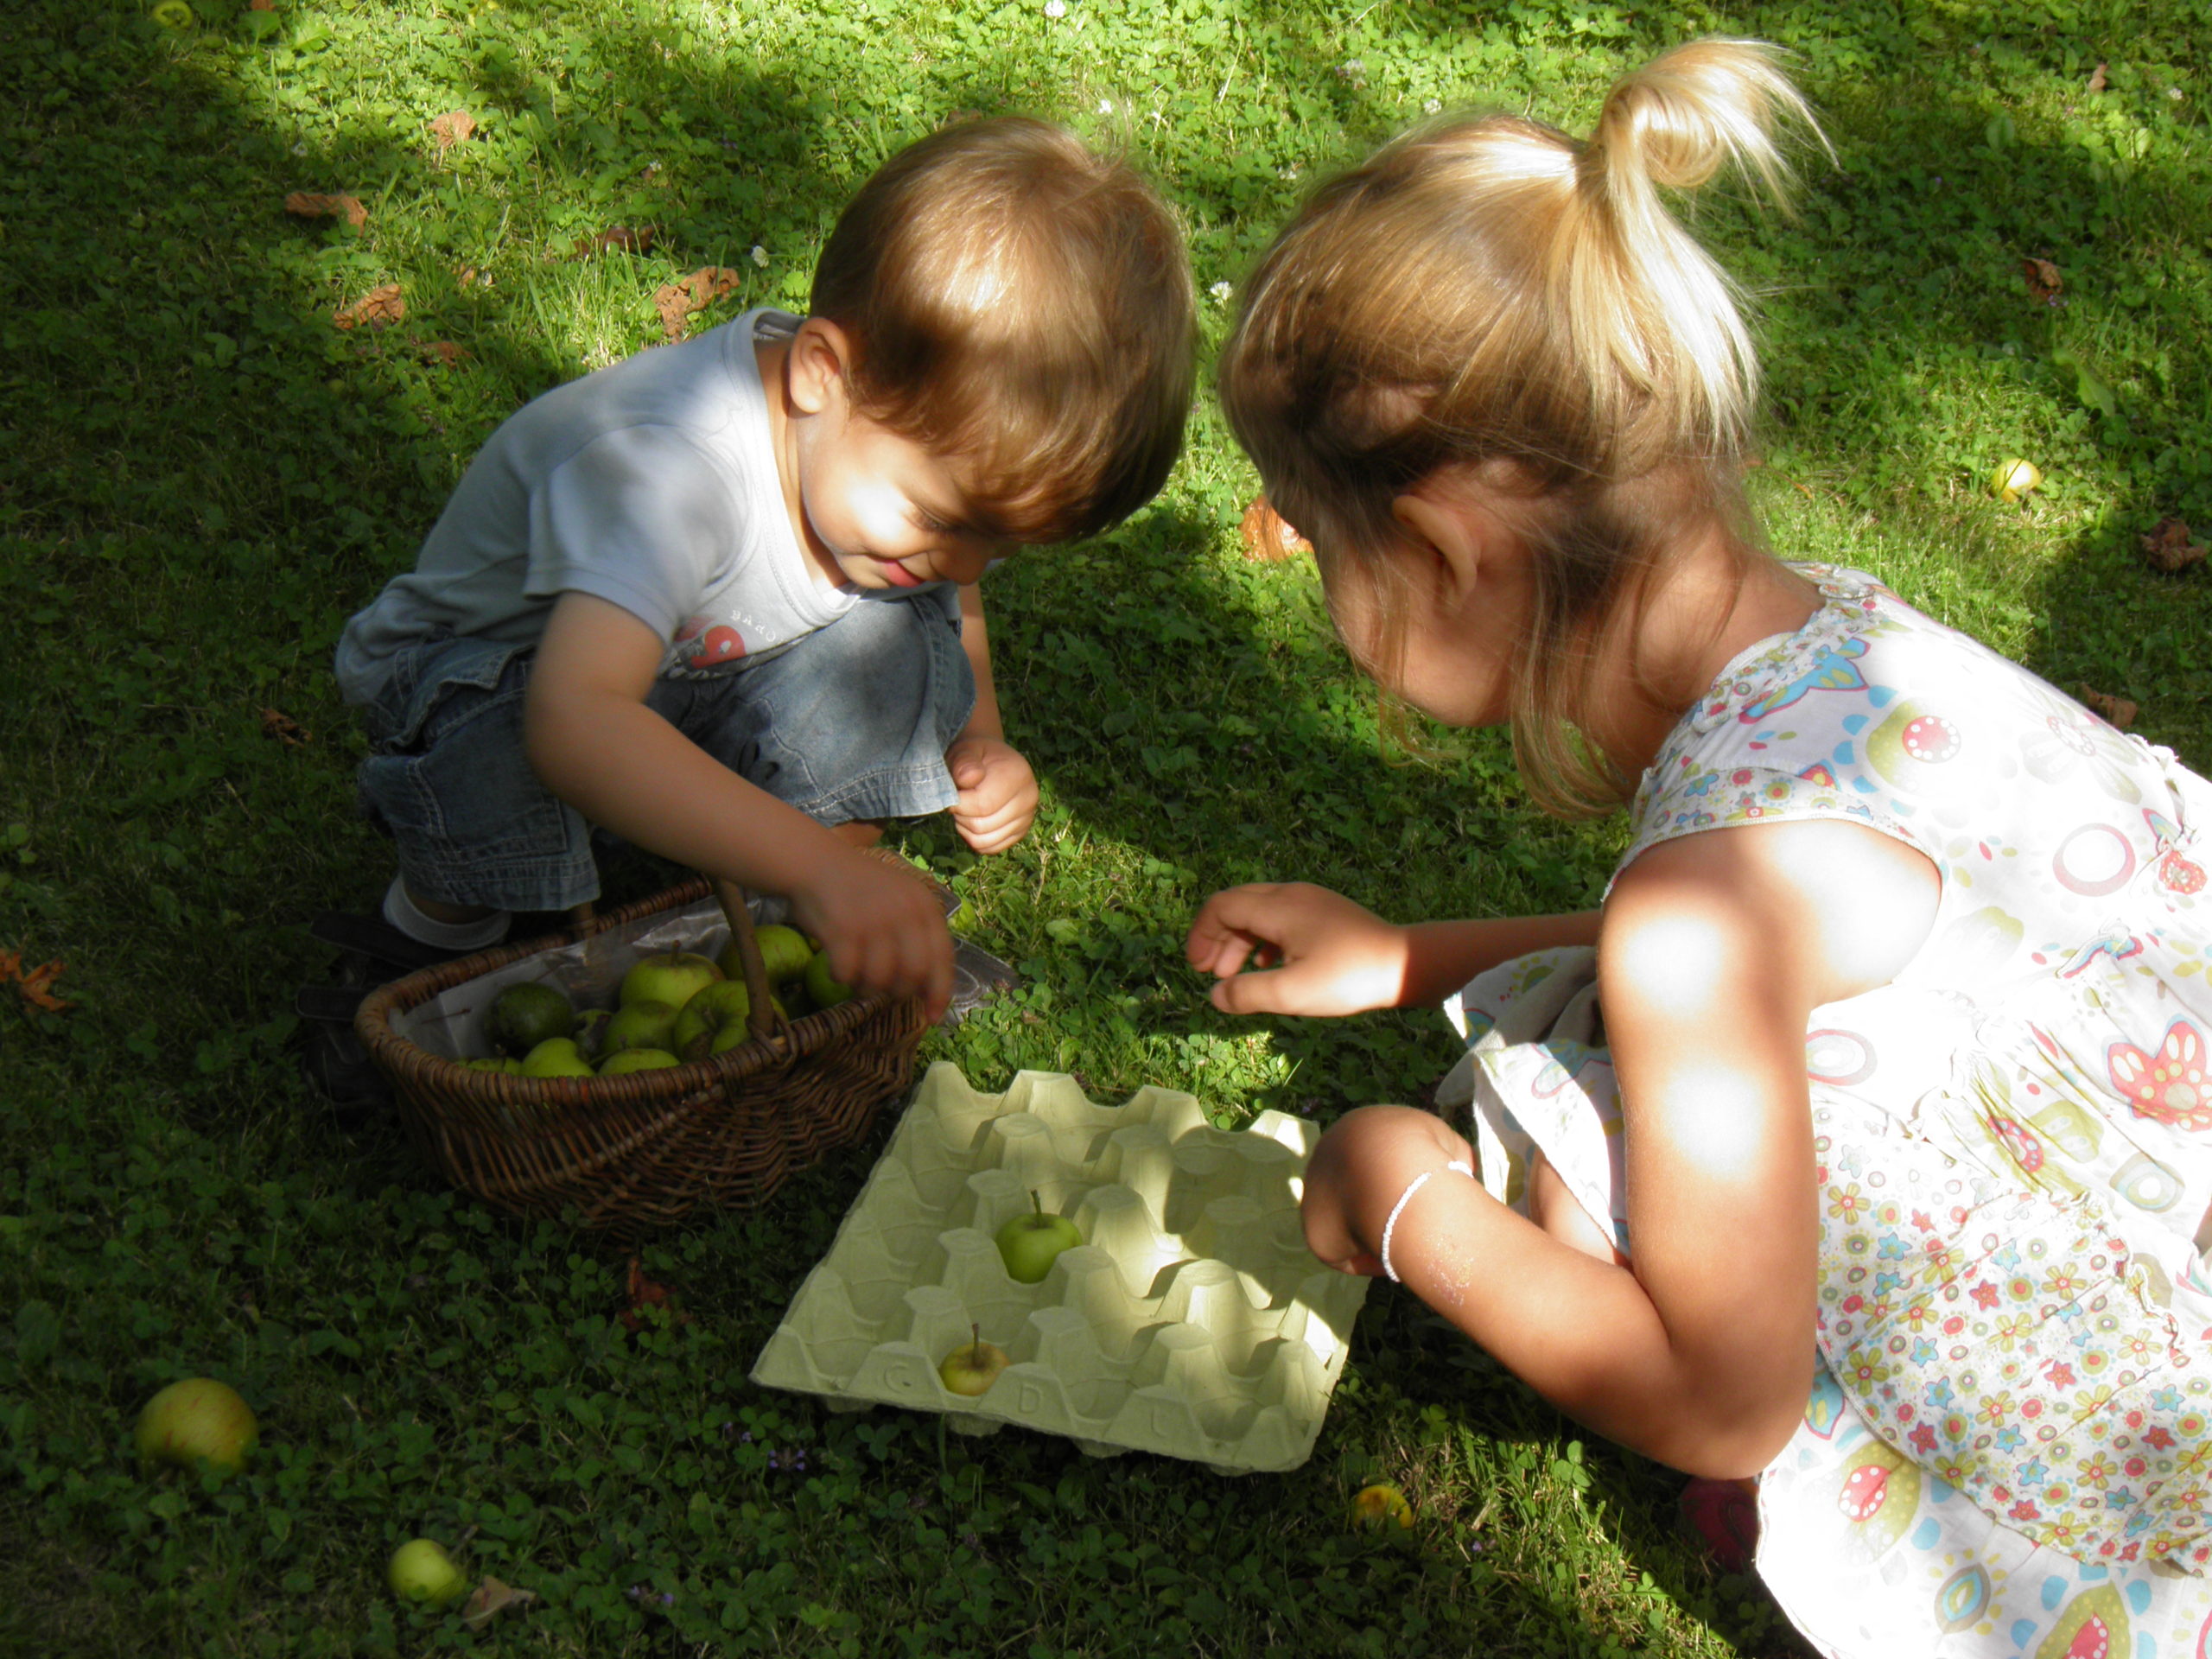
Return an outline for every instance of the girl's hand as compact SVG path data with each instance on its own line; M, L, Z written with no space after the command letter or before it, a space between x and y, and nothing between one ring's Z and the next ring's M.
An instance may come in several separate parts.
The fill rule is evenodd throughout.
M977 854L997 854L1019 841L1031 827L1039 803L1039 785L1027 760L1001 738L971 733L957 740L946 753L947 766L960 796L950 812L957 830Z
M787 892L795 923L821 941L835 978L859 991L920 998L930 1024L942 1018L951 996L953 946L939 899L929 883L916 879L912 872L831 841L828 857Z
M1217 976L1210 1000L1224 1013L1336 1016L1400 1005L1408 957L1406 930L1390 924L1336 893L1303 883L1248 885L1216 893L1201 907L1186 939L1185 956L1195 968ZM1262 971L1243 972L1248 962Z

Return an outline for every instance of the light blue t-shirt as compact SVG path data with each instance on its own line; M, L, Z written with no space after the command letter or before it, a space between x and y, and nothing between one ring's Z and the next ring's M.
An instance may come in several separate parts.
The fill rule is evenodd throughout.
M588 593L630 611L668 642L660 674L687 677L738 667L833 621L861 600L855 591L823 583L793 528L778 472L755 340L790 337L800 319L763 308L682 343L648 350L540 396L503 423L474 459L423 545L415 570L394 580L346 626L336 652L337 680L348 703L370 702L383 686L395 652L448 633L527 645L539 639L552 605L563 592Z

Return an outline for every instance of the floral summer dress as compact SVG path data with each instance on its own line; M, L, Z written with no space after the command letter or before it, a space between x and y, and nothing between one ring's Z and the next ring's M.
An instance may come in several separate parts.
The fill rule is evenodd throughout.
M1920 615L1859 572L1801 565L1827 601L1803 628L1740 654L1674 731L1641 785L1628 856L1678 835L1783 818L1847 818L1902 839L1928 856L1942 878L1937 920L1923 949L1892 984L1815 1010L1807 1034L1822 1225L1816 1383L1799 1432L1761 1479L1758 1568L1786 1611L1825 1653L1867 1659L1924 1655L2043 1659L2208 1659L2212 1650L2212 1294L2197 1236L2212 1198L2212 985L2207 985L2212 788L2161 750L2119 733L2015 664ZM1521 1197L1529 1150L1541 1147L1592 1215L1611 1217L1624 1248L1620 1123L1587 950L1523 957L1476 980L1447 1006L1471 1052L1440 1099L1471 1099L1486 1183L1508 1203Z

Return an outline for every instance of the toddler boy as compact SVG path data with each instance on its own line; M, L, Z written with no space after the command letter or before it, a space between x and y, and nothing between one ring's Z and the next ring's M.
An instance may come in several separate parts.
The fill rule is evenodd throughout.
M818 264L806 318L760 308L685 342L649 351L541 396L501 426L471 466L409 573L348 622L336 655L342 693L363 709L374 750L359 773L364 804L396 841L399 868L384 917L420 942L456 952L495 942L513 911L569 909L598 896L591 825L701 872L788 897L795 923L820 938L838 977L864 990L920 995L935 1019L950 994L953 952L935 896L898 868L859 852L881 819L947 810L968 844L988 855L1019 841L1035 815L1036 781L1001 728L977 581L1007 548L1094 534L1153 497L1177 455L1193 385L1194 302L1175 219L1138 176L1046 122L1006 118L948 127L893 157L845 208Z

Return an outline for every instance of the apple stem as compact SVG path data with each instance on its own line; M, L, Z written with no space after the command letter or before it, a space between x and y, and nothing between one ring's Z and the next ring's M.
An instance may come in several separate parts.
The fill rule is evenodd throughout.
M977 1363L982 1361L982 1344L980 1334L980 1322L971 1324L971 1353Z
M1033 1205L1035 1213L1041 1217L1042 1212L1041 1203L1041 1195L1039 1191L1033 1189Z

